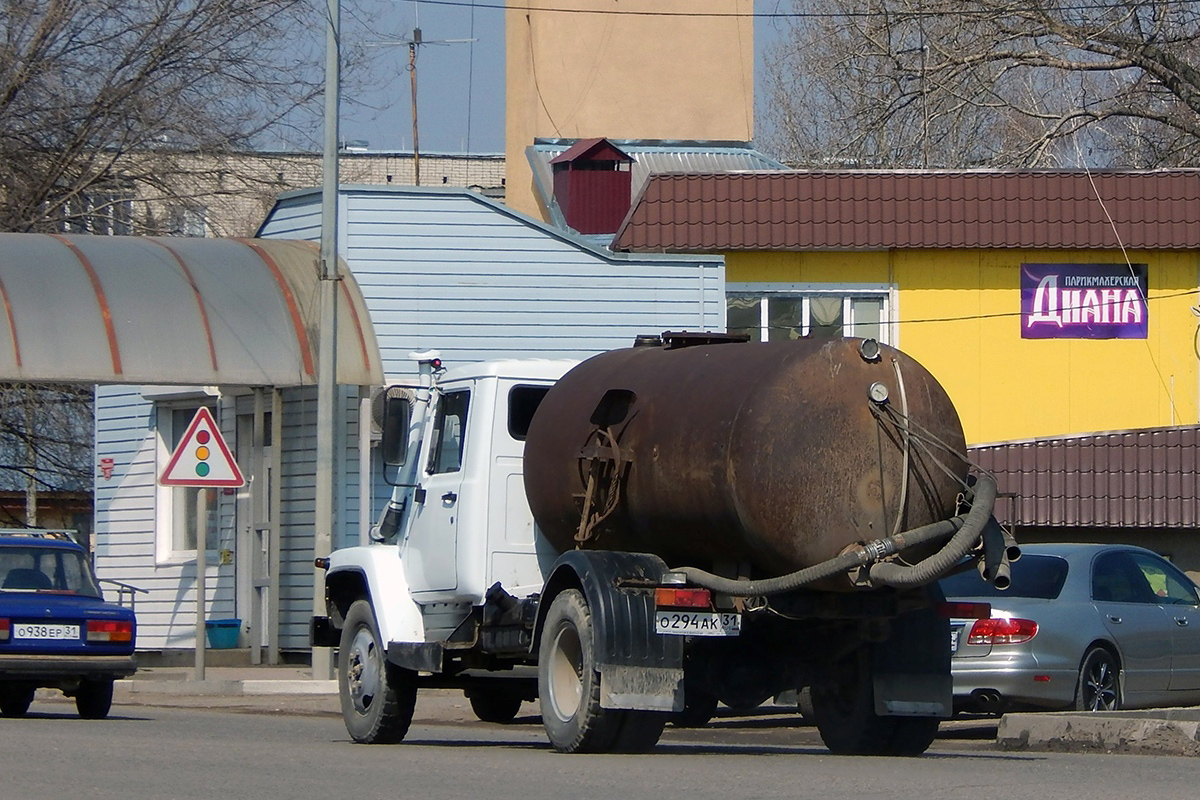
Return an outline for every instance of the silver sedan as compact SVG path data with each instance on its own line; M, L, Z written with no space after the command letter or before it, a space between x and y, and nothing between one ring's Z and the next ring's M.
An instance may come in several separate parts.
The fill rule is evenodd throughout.
M991 615L983 619L953 619L951 639L955 710L998 714L1013 709L1107 710L1200 704L1200 590L1185 574L1162 557L1144 548L1122 545L1050 544L1023 546L1021 559L1012 564L1012 585L1005 591L996 590L971 570L941 580L948 601L991 603Z

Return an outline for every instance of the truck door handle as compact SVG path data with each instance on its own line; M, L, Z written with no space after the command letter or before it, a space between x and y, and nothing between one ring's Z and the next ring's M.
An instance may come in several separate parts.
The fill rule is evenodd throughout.
M444 504L449 505L454 503L457 499L457 494L454 492L448 492L443 494L441 498Z

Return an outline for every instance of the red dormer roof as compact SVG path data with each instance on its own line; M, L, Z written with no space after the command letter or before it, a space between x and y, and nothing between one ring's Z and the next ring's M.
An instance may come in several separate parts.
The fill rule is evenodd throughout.
M550 161L552 165L582 161L613 161L631 163L635 160L630 156L612 144L605 138L589 138L580 140Z

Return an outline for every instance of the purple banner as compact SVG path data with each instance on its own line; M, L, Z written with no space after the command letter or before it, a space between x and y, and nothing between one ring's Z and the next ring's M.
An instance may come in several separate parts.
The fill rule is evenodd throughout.
M1021 264L1021 337L1027 339L1058 338L1147 338L1148 324L1148 269L1146 264Z

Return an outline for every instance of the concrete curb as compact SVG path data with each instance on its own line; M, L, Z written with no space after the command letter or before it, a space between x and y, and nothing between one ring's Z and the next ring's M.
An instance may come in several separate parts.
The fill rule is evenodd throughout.
M1004 715L999 721L996 741L1000 749L1014 751L1093 752L1135 753L1165 755L1200 756L1200 708L1173 708L1147 711L1041 713L1012 713Z
M135 680L118 681L117 688L122 688L135 695L140 694L194 696L294 695L338 695L338 685L336 680L276 679L206 679L201 681L191 680Z

